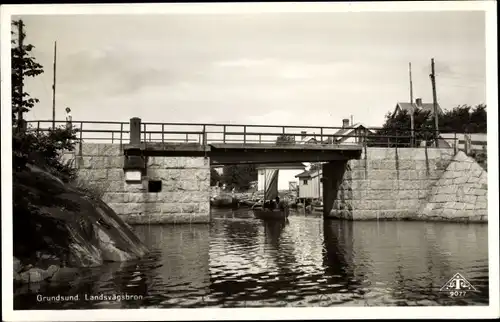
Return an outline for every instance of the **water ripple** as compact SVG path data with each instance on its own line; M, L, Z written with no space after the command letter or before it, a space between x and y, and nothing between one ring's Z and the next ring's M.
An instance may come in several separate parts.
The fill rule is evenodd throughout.
M71 285L42 285L33 290L27 287L17 289L14 301L16 309L93 308L147 308L238 307L333 306L419 306L444 305L488 305L488 281L487 225L458 225L449 223L324 221L320 218L293 214L287 223L265 223L256 219L240 218L238 212L218 213L210 225L193 225L137 226L133 228L154 252L141 260L129 263L112 263L93 270L88 278L76 281ZM39 303L35 298L37 292L47 295L56 294L125 294L141 296L140 299L116 301L82 301L59 303ZM458 271L462 274L479 290L462 298L451 298L438 290Z

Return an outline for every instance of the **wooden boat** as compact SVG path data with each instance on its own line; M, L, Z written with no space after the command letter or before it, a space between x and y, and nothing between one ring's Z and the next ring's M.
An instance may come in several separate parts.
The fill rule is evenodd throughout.
M323 206L315 206L314 208L313 206L313 211L316 212L323 212Z
M210 199L210 205L216 208L231 208L233 209L238 208L239 204L238 205L238 200L229 195L225 194L221 194Z
M279 170L275 169L265 174L265 187L264 198L262 202L255 204L252 208L255 218L265 220L284 220L288 217L289 213L289 208L287 204L283 201L280 202L281 206L274 209L267 208L264 201L268 201L275 200L278 195L278 180Z
M290 209L286 208L282 210L278 209L269 210L271 209L253 209L253 211L255 218L265 220L286 220L289 214L289 210Z

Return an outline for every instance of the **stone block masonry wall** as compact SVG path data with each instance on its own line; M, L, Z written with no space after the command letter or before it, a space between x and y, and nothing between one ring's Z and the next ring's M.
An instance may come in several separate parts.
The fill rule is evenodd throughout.
M432 148L427 149L421 148L410 149L406 148L366 148L360 160L350 160L345 162L337 161L325 166L324 171L328 187L325 191L325 203L327 212L330 217L354 220L389 219L415 219L422 203L426 201L434 184L443 174L453 158L453 150Z
M472 158L467 156L464 152L460 151L454 158L447 168L445 172L432 188L427 203L422 206L419 212L419 218L425 220L447 220L471 222L488 222L487 201L487 190L488 186L487 177L487 172Z
M77 157L80 178L103 191L103 200L119 215L129 224L197 223L208 223L210 219L209 197L210 199L210 171L209 160L202 157L148 157L147 162L147 179L162 181L161 191L156 193L148 192L148 182L130 184L125 182L123 167L124 163L124 157L119 145L113 144L83 144L81 157Z

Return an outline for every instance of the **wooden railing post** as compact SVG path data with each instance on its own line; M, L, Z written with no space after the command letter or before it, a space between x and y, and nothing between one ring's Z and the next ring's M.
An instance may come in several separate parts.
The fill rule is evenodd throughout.
M226 125L224 125L223 128L223 143L227 142L226 141Z
M79 143L79 153L81 157L83 154L82 150L83 138L83 122L80 122L80 126Z
M454 145L453 143L454 150L454 154L458 153L457 152L457 144L458 146L457 139L457 134L455 131L454 136Z
M320 140L323 145L323 127L321 127L320 130Z
M203 125L202 141L203 146L206 146L207 142L207 136L206 129L206 125Z
M120 149L122 149L123 145L123 123L121 123L120 126Z
M111 142L113 145L114 141L114 131L112 131L111 133L112 135Z
M244 126L243 141L244 144L246 144L246 126Z
M164 128L164 124L162 124L162 145L164 145L164 130L165 132Z

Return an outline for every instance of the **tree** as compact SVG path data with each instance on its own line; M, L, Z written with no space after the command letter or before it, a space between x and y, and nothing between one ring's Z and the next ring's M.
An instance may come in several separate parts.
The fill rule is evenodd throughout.
M445 111L439 118L439 133L486 133L487 123L486 106L481 104L477 106L473 109L467 105L458 106L449 111ZM367 146L395 146L404 147L410 146L411 131L410 114L406 111L402 111L393 118L391 113L386 114L386 120L383 126L373 134L368 137ZM419 146L422 141L430 141L434 139L434 118L429 112L423 111L416 111L414 115L415 137L415 144Z
M26 35L23 31L15 37L15 33L11 31L13 37L11 51L12 64L11 68L12 90L12 115L13 125L12 132L13 140L12 144L13 156L13 171L19 171L24 170L27 164L35 164L60 178L65 181L73 179L76 174L76 170L68 164L61 161L61 152L65 150L69 151L73 151L77 142L76 130L63 127L52 129L45 133L37 132L32 129L27 129L27 131L19 131L17 115L20 110L23 113L29 112L39 100L30 96L30 94L24 91L24 81L25 77L35 77L43 73L43 66L38 63L31 53L34 47L30 44L19 46L19 35L23 41ZM11 25L19 30L22 23L21 21L14 21Z
M215 186L219 183L221 182L221 176L218 171L213 168L211 168L210 179L210 186Z
M224 166L223 171L222 178L222 182L226 184L227 187L231 188L235 188L241 190L249 190L251 182L257 180L257 171L254 164L241 164L237 165L228 165Z
M36 62L36 59L32 56L31 52L34 48L34 46L30 44L19 46L19 41L24 39L26 35L24 31L19 33L23 26L22 21L13 21L12 26L18 30L17 34L13 31L11 31L12 39L11 54L12 74L11 72L12 85L11 89L12 99L12 116L13 124L17 124L17 115L20 110L23 113L28 112L35 104L39 102L38 98L33 98L25 91L23 86L25 77L36 77L44 72L42 65Z
M392 147L396 146L401 147L410 146L412 133L411 132L411 119L409 113L405 111L400 112L394 118L390 112L386 114L386 120L381 129L377 130L374 134L370 134L367 138L367 146L379 146ZM432 119L429 116L429 112L423 111L416 111L414 115L415 142L418 146L423 140L428 141L434 136Z
M476 107L472 112L470 116L470 121L471 127L469 132L473 133L487 133L487 118L486 105L482 104L476 106Z
M282 145L291 144L295 143L295 138L293 135L289 135L283 134L279 136L278 136L276 140L276 144L278 145Z

